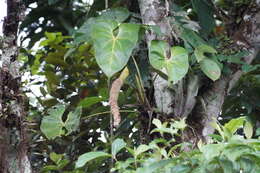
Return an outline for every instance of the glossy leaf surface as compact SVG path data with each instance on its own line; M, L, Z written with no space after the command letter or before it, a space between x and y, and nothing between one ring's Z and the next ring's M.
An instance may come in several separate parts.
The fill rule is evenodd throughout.
M184 48L177 46L170 49L168 43L167 43L163 41L152 41L149 50L149 57L151 65L156 69L162 71L162 72L166 71L168 78L169 82L173 82L173 84L177 83L180 80L185 76L188 71L189 64L188 61L188 53ZM170 52L170 57L167 57L167 50L171 51Z
M105 74L109 77L113 76L117 72L123 69L124 66L126 65L133 50L136 45L138 39L139 25L135 24L125 24L127 23L120 24L113 20L101 20L94 24L92 32L92 36L94 43L95 54L97 63Z
M104 152L98 151L96 152L92 152L86 153L80 156L76 162L76 168L82 167L88 162L94 159L101 157L110 157L110 154Z
M201 69L207 77L208 76L211 80L215 81L220 78L221 73L221 69L220 68L216 62L208 58L206 58L201 61L200 60L200 65Z

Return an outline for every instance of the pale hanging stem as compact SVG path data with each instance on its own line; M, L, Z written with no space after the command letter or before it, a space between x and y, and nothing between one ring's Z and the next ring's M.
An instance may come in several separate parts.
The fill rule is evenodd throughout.
M169 14L169 4L168 0L165 0L165 4L166 14L167 17Z
M113 129L113 116L110 110L110 139L111 151L112 153L112 144L114 139L112 138L114 138ZM114 161L113 157L111 157L110 168L112 169L114 165ZM111 87L111 79L109 78L107 82L108 87L109 91Z
M105 9L109 8L108 7L108 0L105 0Z

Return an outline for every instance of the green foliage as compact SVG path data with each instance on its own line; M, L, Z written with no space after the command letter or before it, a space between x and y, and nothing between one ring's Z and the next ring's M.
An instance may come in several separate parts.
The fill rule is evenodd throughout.
M81 111L81 107L79 107L74 111L69 113L65 122L62 119L62 117L65 111L65 106L61 105L59 105L51 109L50 110L48 114L50 115L44 117L41 124L41 130L45 135L48 139L55 139L56 137L60 137L63 135L68 135L74 131L76 131L78 128L80 121ZM63 128L67 129L66 130L66 132L65 132Z
M41 169L41 172L46 173L50 173L52 171L57 171L61 170L66 166L69 164L69 160L65 158L63 154L57 154L53 152L51 153L50 154L50 158L53 163L54 161L54 164L53 165L49 165L45 166Z
M60 0L24 0L23 3L30 13L26 15L20 27L20 29L26 33L26 36L20 39L23 41L27 40L29 43L28 47L29 49L33 47L37 41L44 37L44 32L61 32L66 35L74 33L74 27L80 25L85 19L85 13L87 13L89 9L88 4L84 3L80 0L77 0L77 3L75 3L75 0L70 0L66 1ZM32 4L37 5L37 8L31 7Z
M45 150L49 152L49 148L55 148L59 146L59 153L63 153L68 157L74 157L80 154L78 149L82 146L87 150L91 150L95 147L105 148L107 144L99 139L103 132L104 134L103 140L108 140L107 134L109 125L109 107L103 106L108 100L108 96L107 79L102 72L99 72L99 68L94 58L94 51L92 45L88 43L83 43L77 44L71 43L71 37L64 36L59 33L46 33L46 38L42 42L43 49L36 52L25 51L24 53L35 59L29 63L32 73L37 76L43 78L43 80L32 80L32 86L40 86L40 96L37 97L37 105L32 105L31 120L42 126L36 126L33 134L35 145L40 146L33 149L33 154L37 158L46 157L46 154L42 155L37 154ZM124 116L125 120L121 127L123 131L117 131L118 135L131 132L133 126L130 122L135 122L136 111L124 109L121 114L130 116ZM125 88L123 93L119 94L120 104L133 103L136 95L132 95L132 89ZM54 170L63 172L68 171L73 172L72 167L73 160L69 159L68 165L60 170L56 167L48 172L52 172ZM47 117L45 113L57 108L64 112L54 113L50 113ZM40 158L39 163L47 166L53 167L49 160L47 164ZM52 140L41 139L42 135L38 129L40 128L46 138ZM93 139L93 141L85 141L86 135ZM80 107L82 107L82 115L77 116ZM91 172L96 169L95 165L88 169ZM66 112L64 106L54 106L66 103ZM105 167L100 167L99 170L106 169Z
M23 69L31 72L32 77L23 83L30 85L29 90L34 87L40 90L34 96L30 96L30 106L28 121L35 125L32 128L32 149L33 163L44 172L80 173L87 172L96 173L109 172L112 158L114 160L113 171L128 173L142 172L167 173L171 172L182 173L205 173L212 172L235 173L242 169L246 172L259 172L259 140L254 139L260 135L259 128L254 132L255 120L259 120L260 90L259 62L249 65L244 63L243 58L249 55L247 51L237 49L232 51L227 45L232 43L225 32L221 33L215 33L216 18L224 25L224 20L216 14L215 6L210 2L203 0L184 0L171 2L169 8L170 16L166 17L176 40L172 43L161 40L166 36L157 25L142 25L140 16L137 1L109 0L109 8L105 9L105 1L94 0L93 4L85 3L81 0L34 0L25 2L27 6L35 1L39 7L29 9L30 13L20 27L28 35L23 39L30 38L28 50L22 48L20 58L24 63ZM223 122L214 124L218 133L210 135L213 143L207 144L198 141L198 149L192 149L190 143L180 143L183 137L182 133L187 125L184 119L172 121L169 117L155 111L153 83L152 73L156 73L168 79L170 90L176 91L176 84L183 84L183 95L186 97L187 79L197 76L199 80L198 93L202 94L222 75L231 74L234 69L228 68L233 65L246 72L235 89L229 93L222 109ZM113 80L126 65L129 70L130 74L120 92L118 100L122 121L118 129L111 130L110 110L108 105L109 89L107 77ZM220 1L216 2L217 7L223 7L228 15L237 10L232 8L245 6L249 0L224 1L222 5L218 5ZM158 36L147 45L143 33L154 33ZM41 39L40 48L36 51L29 49ZM140 143L146 134L149 138L146 143ZM154 117L168 119L163 123ZM239 115L243 117L226 122ZM233 20L241 24L240 17ZM188 118L193 118L191 113ZM193 131L192 127L187 127Z
M210 59L206 58L207 59L203 59L200 63L201 70L212 80L214 81L220 78L221 73L221 69L220 68L216 62Z
M187 52L184 48L180 47L176 47L178 46L171 48L171 57L168 59L166 59L166 68L167 72L169 75L169 81L174 83L172 84L175 84L176 83L184 77L188 71L189 64L188 63L188 54Z
M99 20L103 21L108 20L112 20L117 22L120 23L124 22L129 16L130 14L128 10L124 8L112 8L114 9L109 9L101 13L101 15L97 17L92 17L87 19L77 31L75 31L74 35L74 39L76 43L89 42L91 42L91 33L93 29L94 24Z
M76 164L76 168L82 167L83 166L88 162L94 159L102 157L109 157L111 156L107 153L99 151L95 152L92 152L86 153L80 156L77 161Z
M173 47L170 49L167 43L163 41L152 41L150 46L149 53L149 57L151 65L158 70L161 70L162 72L166 71L168 78L169 82L173 82L173 84L175 84L185 76L188 71L189 66L188 61L188 54L186 50L184 48L180 47ZM167 54L167 50L170 51L170 55Z
M207 34L208 34L212 31L215 26L215 20L213 14L214 16L214 9L213 5L206 1L202 0L192 0L192 5L195 11L198 15L198 20L199 18L200 25L202 28L202 33Z
M198 144L199 149L193 149L185 147L188 152L181 148L177 154L173 154L173 149L177 148L167 141L155 139L147 145L142 144L132 149L125 146L123 139L116 139L112 145L116 145L114 143L124 144L120 146L120 151L123 147L133 155L123 159L122 161L116 160L115 167L110 170L124 173L126 172L137 173L141 172L166 173L170 172L181 173L205 173L212 172L227 173L238 172L242 170L245 172L256 172L260 171L260 158L259 154L260 148L260 144L259 140L250 139L246 139L242 136L234 133L240 128L242 123L249 122L243 117L234 119L227 123L223 126L217 126L218 131L225 136L230 135L230 132L224 129L229 129L233 132L227 141L224 140L208 144ZM160 132L162 136L163 134L171 132L172 136L180 134L176 131L181 130L186 126L184 120L171 122L169 127L165 123L161 123L158 119L154 119L153 123L157 126L157 130L151 133ZM91 160L98 157L109 156L107 153L93 152L84 154L88 157L87 161ZM225 131L218 129L218 127L219 127ZM86 162L80 165L83 166ZM172 139L169 141L176 141Z
M236 132L237 129L243 127L244 121L245 121L245 117L241 117L239 118L230 120L229 122L224 125L225 130L226 128L232 135L235 131Z
M138 39L139 25L133 24L120 24L115 21L111 20L104 20L96 22L92 28L93 29L92 36L94 44L95 54L97 62L100 67L109 78L117 72L123 69L123 68L127 63L133 50L136 45ZM115 32L119 32L116 35ZM116 30L117 28L118 26L118 30Z
M56 108L54 108L49 111L49 115L43 118L41 125L41 131L45 134L48 139L53 139L64 134L63 128L64 124L62 120L62 116L65 110L65 106L60 106L55 109Z
M99 18L101 18L105 20L114 20L120 23L124 22L130 15L130 13L126 8L118 7L119 8L115 8L104 11Z
M116 154L122 149L126 146L126 144L123 139L121 139L117 138L117 139L113 141L111 151L113 158L116 159Z
M78 129L80 122L80 117L82 113L82 109L81 107L77 107L75 111L71 112L69 112L69 115L68 113L67 118L64 124L64 126L67 131L66 135L68 135L74 131L78 130Z
M195 48L194 54L198 62L199 62L207 58L204 54L207 53L217 53L217 51L213 48L210 46L204 44L202 45L201 45Z
M87 97L83 99L79 102L79 106L82 106L83 108L87 108L93 105L102 102L100 101L105 101L106 99L107 98L97 97Z

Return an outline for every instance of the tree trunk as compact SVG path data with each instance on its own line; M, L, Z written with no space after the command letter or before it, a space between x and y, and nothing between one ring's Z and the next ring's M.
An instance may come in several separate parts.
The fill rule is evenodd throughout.
M4 37L1 41L1 46L2 54L1 58L0 75L0 173L31 173L32 171L28 155L28 144L26 132L25 119L26 114L24 110L24 97L20 89L20 83L21 77L19 73L20 65L18 60L17 60L19 49L17 45L17 41L18 25L22 16L24 9L20 0L7 0L7 15L5 18L3 28Z
M213 133L214 131L211 125L219 116L225 99L228 93L239 79L243 73L239 65L234 69L231 75L227 76L222 75L220 79L214 83L209 81L210 85L205 87L205 85L198 76L194 75L193 76L189 75L176 84L174 92L169 90L167 81L160 77L157 77L154 81L154 97L157 108L164 116L172 118L186 118L191 130L187 130L186 134L184 134L184 140L194 143L201 139L208 142L208 135ZM166 40L172 47L174 44L174 38L179 37L173 31L168 20L169 14L169 5L167 0L163 1L157 0L139 0L139 5L141 13L143 24L159 26L164 36L159 37L154 32L146 33L146 39L148 46L151 40ZM246 14L243 14L244 22L239 26L237 30L233 30L232 36L238 34L248 41L246 43L243 41L241 46L241 40L237 40L233 37L236 45L241 47L249 51L250 53L249 57L244 57L245 62L249 64L252 62L259 50L260 36L260 28L258 27L260 23L260 1L255 1L252 5L251 9L248 10ZM153 73L152 76L156 76Z

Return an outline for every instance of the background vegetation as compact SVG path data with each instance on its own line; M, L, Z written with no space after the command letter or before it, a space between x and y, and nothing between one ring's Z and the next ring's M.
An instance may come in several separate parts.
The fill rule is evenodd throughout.
M22 149L30 161L30 170L17 166L17 172L33 171L48 173L64 172L69 173L94 172L145 173L210 173L255 173L260 172L260 142L258 138L260 134L259 119L260 91L259 20L260 2L245 0L220 0L216 1L206 0L177 1L141 0L96 0L92 1L74 0L25 0L20 2L16 12L20 17L16 24L21 20L18 43L19 54L15 54L21 66L20 70L24 75L20 84L22 92L14 92L15 97L7 97L5 86L10 87L10 83L5 83L7 78L3 78L4 64L1 68L2 79L0 76L1 125L11 133L1 134L3 143L18 149L25 140L26 147ZM25 117L17 120L18 114L11 111L21 93L23 98L22 106L25 110ZM1 61L5 63L6 50L11 46L2 41L3 52ZM21 134L14 142L6 143L4 135L16 138L16 133ZM7 28L3 40L17 34L17 30L8 33ZM3 158L0 167L3 173L10 172L11 168L5 168ZM26 129L26 140L20 137L25 134L22 128ZM9 160L8 167L14 167ZM6 152L3 146L0 153ZM9 5L15 2L8 1ZM18 155L21 160L25 158Z

